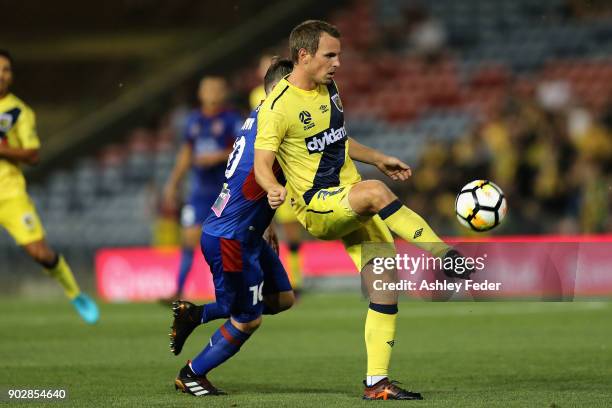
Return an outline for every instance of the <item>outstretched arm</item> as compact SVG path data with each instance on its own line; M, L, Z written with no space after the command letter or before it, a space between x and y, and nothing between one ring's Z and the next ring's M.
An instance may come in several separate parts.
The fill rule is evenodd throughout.
M39 161L39 149L27 149L11 147L4 145L0 145L0 159L5 159L15 163L25 163L31 165L36 165Z
M169 179L166 184L163 193L164 205L168 208L176 208L178 188L188 170L192 163L192 148L189 144L185 143L181 147L176 157L176 162Z
M354 160L375 166L383 173L394 180L399 180L403 181L408 179L412 174L409 166L397 158L392 156L388 156L377 150L366 146L358 142L354 138L349 138L349 156Z
M375 165L379 161L383 159L384 154L375 149L369 147L362 144L358 142L353 138L349 137L349 155L353 160L368 164Z
M255 148L254 165L255 178L258 184L262 188L267 192L268 200L271 208L274 209L278 208L284 201L286 197L286 189L279 183L274 174L273 169L274 162L276 158L275 152L269 150L259 149Z

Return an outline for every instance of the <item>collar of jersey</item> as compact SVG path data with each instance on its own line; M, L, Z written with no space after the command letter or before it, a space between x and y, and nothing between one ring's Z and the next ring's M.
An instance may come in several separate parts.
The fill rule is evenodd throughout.
M0 102L7 101L11 102L13 100L16 98L11 92L8 92L4 97L0 97Z
M318 85L316 89L310 90L305 90L296 86L292 84L286 79L285 80L285 81L290 88L294 91L299 93L305 96L314 97L318 96L320 93L320 89L321 85Z

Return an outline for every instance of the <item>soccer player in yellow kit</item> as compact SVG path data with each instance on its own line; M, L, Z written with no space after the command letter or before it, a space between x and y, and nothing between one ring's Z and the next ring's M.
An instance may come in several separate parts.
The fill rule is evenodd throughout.
M377 180L362 181L353 160L373 165L393 180L407 180L411 174L410 167L398 159L365 146L348 137L344 124L343 106L333 78L340 65L340 34L335 27L323 21L309 20L297 25L290 34L289 44L294 70L276 86L263 104L259 114L258 132L255 144L255 173L257 182L267 193L270 206L277 209L289 195L298 219L311 234L320 239L341 239L354 262L365 280L371 279L371 261L376 256L393 256L395 252L391 231L437 257L459 257L459 253L444 243L421 217L403 205L385 184ZM368 284L370 303L365 325L365 338L367 354L367 370L363 398L368 399L422 399L421 394L404 390L388 378L388 368L394 340L397 311L397 292L376 291ZM280 164L287 180L287 191L275 178L271 168L276 158ZM376 278L391 282L396 280L395 271L388 271Z
M26 182L20 167L22 163L33 165L38 161L40 144L36 130L34 113L24 102L8 91L13 79L13 59L7 51L0 49L0 226L4 227L21 247L55 279L60 283L71 302L85 322L92 324L97 322L99 315L96 303L88 296L81 292L69 266L62 255L55 252L46 243L44 230L33 204L26 191Z

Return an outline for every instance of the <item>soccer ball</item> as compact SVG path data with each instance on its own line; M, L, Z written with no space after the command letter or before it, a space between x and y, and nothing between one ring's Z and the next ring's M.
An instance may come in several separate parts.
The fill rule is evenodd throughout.
M501 223L505 216L507 211L507 203L502 190L495 184L487 180L476 180L465 185L457 196L455 204L456 215L459 221L462 225L475 231L481 232L489 230L495 227Z

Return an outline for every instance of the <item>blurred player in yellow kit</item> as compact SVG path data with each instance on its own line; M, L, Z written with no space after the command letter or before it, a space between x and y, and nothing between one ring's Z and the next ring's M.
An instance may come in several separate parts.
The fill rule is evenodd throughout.
M300 250L302 239L303 228L299 222L291 206L289 198L276 210L274 218L275 222L280 225L289 250L288 261L286 267L292 287L296 296L300 295L302 288L302 267L301 263ZM256 87L251 92L249 96L249 100L252 110L261 104L266 97L263 81L265 75L274 57L270 53L265 53L260 56L258 70L258 74L263 83Z
M26 182L20 167L22 163L32 165L38 163L40 143L37 135L34 112L21 100L9 92L13 77L13 59L7 51L0 49L0 224L29 255L33 259L42 266L48 274L60 283L71 302L85 322L92 324L98 322L99 314L96 303L88 296L81 292L69 266L63 256L53 251L46 242L44 230L34 206L26 191Z

